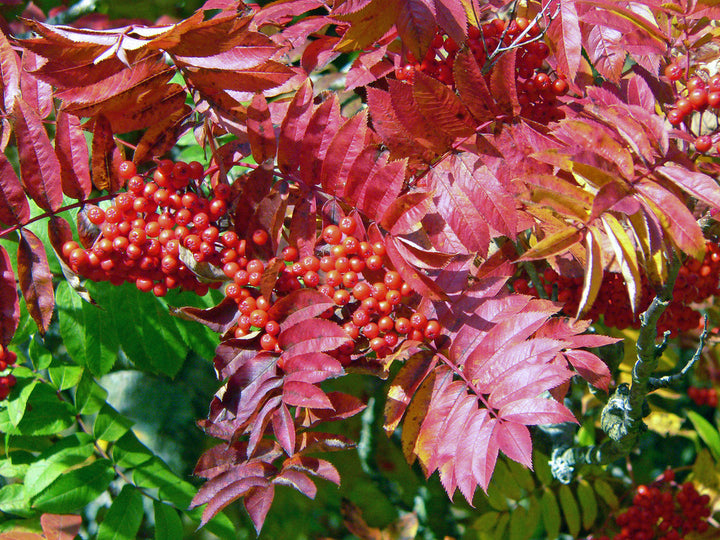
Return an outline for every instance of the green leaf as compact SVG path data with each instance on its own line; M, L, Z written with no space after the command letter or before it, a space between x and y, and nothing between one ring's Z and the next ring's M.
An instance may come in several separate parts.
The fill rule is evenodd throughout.
M131 540L135 539L143 518L143 503L142 496L138 490L132 485L125 485L110 507L98 530L97 540Z
M472 525L472 529L478 532L490 531L499 518L500 514L499 512L491 511L484 514L478 518L474 520Z
M97 413L105 403L108 394L106 390L99 385L89 371L84 371L75 393L75 405L79 414L90 415Z
M496 465L491 482L491 486L494 485L498 488L501 494L509 499L516 501L522 498L523 494L519 486L513 477L508 467L506 460L500 459L496 461Z
M559 489L559 495L560 503L565 519L565 521L572 536L577 537L581 527L581 519L578 504L569 486L567 485L561 485Z
M588 482L584 479L578 480L577 495L582 511L582 516L583 528L589 531L597 518L597 502L594 491Z
M14 451L10 451L5 459L0 459L0 476L8 478L19 477L24 477L30 465L34 463L36 459L35 455L33 453L23 450L18 450Z
M688 416L703 442L707 445L716 461L720 461L720 434L716 428L711 423L694 411L688 411Z
M595 491L609 507L613 510L617 510L619 507L619 501L612 488L608 483L601 479L596 479L594 483L594 487Z
M29 498L37 495L70 468L82 463L91 457L94 450L93 438L84 433L75 433L64 438L40 454L27 470L24 480Z
M510 520L510 514L506 512L501 514L498 520L493 534L493 538L503 538L506 530Z
M28 498L23 484L16 483L3 486L0 490L0 512L12 514L25 517L33 514L29 511Z
M16 428L27 411L27 402L38 382L35 378L31 379L24 377L18 377L20 371L18 367L14 371L17 378L17 383L7 402L7 410L10 423Z
M58 366L48 368L48 372L51 382L56 389L60 391L76 386L80 381L84 372L84 368L76 365L63 364Z
M517 506L512 512L510 521L509 534L509 540L526 540L533 531L528 531L527 522L527 510L521 506Z
M46 369L51 365L53 358L51 353L43 344L40 336L37 332L29 344L29 357L36 371Z
M515 482L519 487L527 492L532 492L535 488L535 483L529 470L524 466L514 461L507 459L506 463Z
M37 384L34 389L28 401L30 405L25 412L24 416L17 426L13 426L10 420L8 409L0 409L0 432L7 434L31 436L52 435L59 433L75 423L74 411L71 405L59 399L55 391L48 384Z
M545 488L541 498L541 502L543 521L546 533L548 539L554 539L558 537L560 530L561 521L560 510L557 500L553 492L549 488Z
M540 525L542 513L541 504L535 493L533 493L528 499L527 532L529 537L537 537L536 534Z
M134 468L150 460L154 456L153 452L140 442L136 436L132 431L128 431L112 445L111 456L115 464L126 469Z
M538 479L543 485L547 486L552 484L554 480L549 462L548 457L536 449L533 449L533 469Z
M94 500L109 487L110 483L115 477L115 473L109 460L105 459L99 459L91 464L83 467L71 470L62 475L39 494L32 499L32 506L40 511L55 513L71 513L81 509Z
M104 403L95 420L93 427L93 434L96 439L107 441L114 441L118 439L122 436L132 427L133 423L131 420L117 412L113 407L106 403Z
M57 288L56 299L61 335L68 352L74 361L80 365L85 366L96 376L100 376L110 371L116 360L119 346L116 324L114 320L114 310L110 309L105 311L84 301L63 280Z
M175 540L183 537L182 522L176 510L166 504L153 500L155 523L155 529L154 540Z

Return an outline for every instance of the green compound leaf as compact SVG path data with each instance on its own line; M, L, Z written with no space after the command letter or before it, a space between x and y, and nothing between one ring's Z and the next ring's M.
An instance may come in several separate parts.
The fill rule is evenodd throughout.
M59 513L71 513L81 509L94 500L109 487L110 483L115 477L115 473L109 460L101 459L86 466L66 472L35 497L31 499L32 507L44 512Z
M8 416L10 423L16 428L27 411L27 402L34 389L38 383L37 379L21 376L21 368L14 368L14 374L17 378L17 383L6 403ZM32 372L28 371L28 376L33 376ZM23 376L26 369L22 368Z
M549 488L545 488L541 498L541 502L543 521L548 540L554 539L558 537L560 530L561 520L560 509L554 493Z
M15 427L11 422L8 408L0 409L0 432L11 435L39 436L44 435L54 435L70 427L75 421L74 416L75 412L70 404L64 401L60 401L55 391L48 384L37 384L28 399L29 406L26 410L19 423Z
M90 458L94 450L93 440L89 435L82 433L75 433L64 438L46 450L29 466L25 475L24 482L28 497L33 497L41 492L70 468L80 464Z
M60 391L76 386L80 381L84 372L84 368L76 365L61 365L48 368L48 372L51 382L56 389Z
M42 343L39 333L34 335L29 346L29 356L36 371L46 369L51 365L53 358L50 352Z
M26 517L33 515L28 510L28 499L24 484L9 484L0 488L0 512Z
M118 496L114 500L98 530L97 540L135 540L143 518L143 503L142 496L138 490L132 485L125 485Z
M711 423L694 411L688 411L688 417L702 440L707 445L716 461L720 461L720 434L716 428Z
M577 537L581 527L581 520L579 506L569 486L567 485L561 485L558 492L561 506L566 523L570 532L573 537Z
M150 460L154 456L153 452L140 442L136 436L132 431L128 431L113 444L111 452L111 456L114 463L122 468L129 469L136 467Z
M608 483L601 479L596 479L594 483L594 487L595 491L606 504L613 510L617 510L619 507L619 501L612 488Z
M577 487L577 496L581 507L583 528L586 530L590 530L596 519L598 511L595 493L589 483L584 479L579 479Z
M114 441L118 439L122 436L132 427L133 423L131 420L117 412L113 407L106 403L101 408L95 420L93 427L93 434L96 439L107 441Z
M154 540L173 540L183 537L182 522L178 513L175 509L168 505L157 501L153 501L155 522L155 531Z
M519 487L527 492L532 492L535 488L535 483L529 470L524 466L512 460L505 460L514 481Z
M85 371L77 387L75 394L75 405L79 414L90 415L97 413L101 408L105 402L108 394L106 390L99 386L89 371Z
M511 516L509 530L509 540L527 540L532 531L528 531L527 522L527 511L523 506L518 506L512 511Z

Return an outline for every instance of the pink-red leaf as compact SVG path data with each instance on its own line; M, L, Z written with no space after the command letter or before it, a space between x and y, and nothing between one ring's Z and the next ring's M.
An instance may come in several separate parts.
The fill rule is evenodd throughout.
M305 407L315 409L334 409L328 397L319 387L309 383L294 381L288 381L283 384L283 394L282 398L284 403L291 406Z
M28 230L22 229L20 233L20 238L17 257L19 285L24 297L29 312L43 335L49 327L55 304L54 293L52 282L52 274L49 269L47 257L43 243L35 234Z
M497 428L497 441L500 449L505 455L528 468L532 469L532 442L529 430L525 425L512 422L499 422Z
M285 403L282 403L278 409L274 413L272 420L273 433L285 452L290 456L294 454L296 435L294 423L291 415Z
M292 292L275 302L268 311L269 318L281 322L281 329L285 330L302 321L316 317L328 310L335 307L334 302L326 295L316 290L310 289L301 289Z
M277 159L278 167L284 172L293 172L300 166L299 157L302 153L303 139L312 114L312 105L313 93L311 81L307 79L303 85L298 89L292 101L285 117L281 125L278 142Z
M21 182L18 178L11 164L4 153L0 153L0 223L8 225L22 224L28 221L30 217L30 209Z
M249 489L244 498L243 503L252 521L258 535L259 535L264 522L273 500L274 496L274 484L264 486L257 486Z
M343 194L344 188L353 164L366 146L367 126L367 111L363 110L345 122L336 133L329 146L321 169L320 180L324 189L331 194L339 196Z
M304 473L296 470L289 469L284 471L274 478L273 482L276 484L282 484L292 487L301 493L302 493L311 499L314 499L317 492L317 489L313 481Z
M474 122L469 111L456 95L450 88L433 77L426 75L421 71L415 74L413 89L413 96L421 112L435 128L441 130L451 138L468 137L475 132Z
M307 196L301 199L294 207L289 230L289 245L297 248L300 259L313 255L317 237L316 224L316 217L317 211L315 197Z
M21 64L20 59L17 53L12 47L7 38L4 31L0 31L0 73L2 80L2 86L4 109L7 114L12 113L15 106L16 99L20 94L20 76Z
M43 209L49 211L57 211L62 204L63 194L62 190L60 165L51 142L44 127L41 119L34 110L25 103L22 99L18 98L13 114L15 135L18 149L22 183L25 189L32 199Z
M210 308L183 307L171 309L171 313L181 317L201 323L216 332L222 334L235 324L240 314L237 308L237 304L233 299L225 298L218 304Z
M608 391L609 385L612 381L612 376L606 363L594 354L587 351L579 350L567 350L564 354L570 363L585 380L589 383L603 390Z
M91 193L92 187L89 164L89 154L85 135L81 127L79 118L62 110L57 115L56 125L55 152L60 162L61 170L61 180L63 192L69 197L80 200L84 200Z
M708 204L717 209L720 209L720 187L713 178L703 173L690 170L686 167L681 167L674 165L663 165L655 168L656 172L696 198Z
M555 364L522 362L518 364L510 370L493 385L488 401L492 407L497 408L523 397L535 397L545 391L560 385L570 379L573 373L561 365Z
M20 311L19 310L19 301L15 276L8 253L4 247L0 245L0 345L6 346L12 339L18 327Z
M321 382L326 379L341 376L344 372L342 366L338 360L327 354L320 352L311 352L307 353L284 357L282 367L286 374L285 380L288 381L292 380L313 383Z
M499 416L502 420L529 425L555 424L559 423L568 422L578 423L570 411L563 405L552 399L540 398L526 398L515 401L503 407L499 411Z
M422 58L428 50L435 34L436 26L435 16L433 10L432 0L429 3L424 0L407 0L400 3L399 11L395 23L398 33L403 44L414 54L416 58Z
M574 80L580 65L581 55L581 35L577 10L574 1L570 0L559 0L560 8L558 15L551 23L548 29L548 34L553 43L556 48L555 55L557 59L559 68L569 79Z
M421 271L409 264L401 254L396 244L397 240L392 237L388 237L386 243L386 249L387 255L393 265L405 282L409 284L412 289L426 298L437 300L445 299L446 295L435 281Z
M335 322L318 318L302 320L282 331L278 337L278 343L283 351L283 357L289 357L309 353L333 350L351 340L345 330Z
M462 49L457 55L453 66L454 80L461 100L478 122L482 123L495 117L498 111L497 103L490 92L480 67L470 49Z
M40 57L31 51L23 51L22 62L21 80L20 78L23 99L34 109L38 111L40 118L47 118L51 113L53 109L52 87L29 73L38 67L38 64L41 62Z
M303 151L299 153L300 171L301 177L306 184L311 185L318 184L324 160L331 142L341 123L340 107L336 94L332 93L325 100L313 113L309 121L302 143Z
M431 208L430 203L432 193L425 191L414 191L403 195L391 202L380 219L379 224L384 228L394 234L399 234L406 233L414 229Z
M294 455L283 464L283 469L291 469L305 472L334 483L340 486L340 476L337 470L331 463L326 460L304 455Z
M276 138L274 130L266 100L262 94L256 94L247 110L247 128L252 154L257 163L261 163L270 158L274 158L276 151Z

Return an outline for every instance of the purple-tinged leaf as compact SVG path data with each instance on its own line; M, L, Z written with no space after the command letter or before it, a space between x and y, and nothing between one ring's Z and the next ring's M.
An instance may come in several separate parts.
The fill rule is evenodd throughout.
M320 315L326 311L335 307L334 301L324 294L316 290L310 289L299 289L279 299L272 305L268 311L268 317L281 323L281 330L285 330L302 321L316 317Z
M249 430L249 434L247 450L247 456L252 457L255 450L258 444L266 433L269 424L273 418L274 414L282 403L282 398L278 394L266 400L258 412L252 416L252 419L244 430L246 434ZM239 432L244 428L238 428Z
M434 0L433 4L435 16L438 26L446 32L456 43L460 44L465 40L466 32L468 25L468 15L462 2L451 0Z
M232 482L228 483L223 487L215 491L212 497L207 499L208 503L202 514L200 525L202 527L219 512L228 505L246 495L253 487L262 487L267 486L269 482L266 478L254 476L255 477L242 477ZM196 502L203 493L203 488L210 486L222 478L217 477L205 483L193 500L192 506L199 506L203 502Z
M289 229L289 245L297 248L300 260L313 254L317 238L317 232L316 217L317 211L315 198L311 196L305 196L295 205L292 216Z
M331 378L338 377L344 373L343 368L339 361L330 355L320 352L312 352L282 358L282 369L286 374L285 381L295 380L310 383L316 383Z
M570 411L563 405L552 399L547 399L541 398L526 398L515 401L503 407L499 411L499 418L504 421L521 423L527 425L533 425L554 424L566 422L578 423Z
M478 484L486 491L493 472L499 449L495 432L496 420L491 418L487 409L480 409L474 414L469 416L462 431L458 446L464 450L458 453L454 461L455 468L454 472L457 485L466 500L472 505L473 495Z
M181 63L195 68L238 71L244 71L264 63L277 54L280 49L268 36L257 32L245 32L233 48L210 56L175 56L174 58Z
M309 383L294 381L288 381L283 384L283 393L282 398L284 403L291 406L305 407L315 409L333 409L332 404L326 394L319 387Z
M499 107L507 114L511 112L515 117L520 113L520 105L518 99L516 77L516 63L517 49L512 49L499 57L490 74L490 91Z
M573 0L559 0L560 8L558 15L550 24L547 33L556 49L555 54L559 68L570 80L574 80L579 68L581 59L582 39L577 10Z
M292 487L309 498L314 499L317 493L317 489L313 481L305 474L296 470L289 469L282 472L273 479L273 483L285 485Z
M456 88L463 103L478 122L483 123L495 117L498 111L496 102L489 90L487 83L470 48L459 51L454 62L453 71Z
M415 268L407 262L401 254L396 244L397 240L393 237L387 237L385 245L388 258L406 283L415 291L419 293L424 297L434 300L442 300L448 297L440 288L435 281L421 271Z
M398 34L403 44L414 54L416 58L423 58L430 46L436 31L436 25L433 0L407 0L400 3L399 11L395 23Z
M617 30L600 25L593 25L588 32L585 42L585 46L593 66L595 67L602 76L614 83L618 83L621 77L623 67L627 53L624 46L621 41L622 37L622 33Z
M243 500L243 503L252 521L258 535L259 535L274 498L274 485L271 484L266 486L260 486L254 487L248 490Z
M60 164L57 158L52 144L46 132L41 119L34 110L27 105L22 99L18 98L16 104L13 115L15 136L19 153L19 158L22 183L26 191L35 202L43 209L49 211L57 211L62 204L63 194L62 190Z
M275 157L277 143L274 129L265 97L261 94L256 94L247 110L247 130L253 157L258 164Z
M373 128L395 156L410 156L422 153L422 148L419 148L410 132L401 122L392 105L389 92L384 91L368 86L367 93L368 107L372 121Z
M340 476L337 470L331 463L326 460L304 455L294 455L283 463L283 469L290 469L308 473L314 476L325 479L340 486Z
M387 208L379 221L380 226L395 234L402 234L412 231L416 226L428 212L431 208L430 203L432 193L425 191L415 191L405 194L394 200Z
M18 178L11 164L4 153L0 153L0 223L10 225L23 224L29 220L30 216L30 209L21 182Z
M303 139L312 114L313 91L311 82L308 78L303 85L298 89L283 120L279 134L277 156L278 167L285 173L296 171L300 165L299 158L303 149Z
M297 155L300 165L300 176L307 185L315 185L319 183L322 166L329 147L342 121L338 99L335 93L331 93L321 105L316 108L310 119L302 143L303 150Z
M656 99L651 88L645 78L639 74L627 80L626 91L628 104L639 106L651 114L655 114L655 109Z
M587 351L579 350L569 350L564 352L564 355L580 375L589 383L607 392L612 381L612 376L606 363L594 354Z
M345 419L353 416L365 409L366 405L357 398L351 395L339 392L328 392L326 395L332 405L332 409L307 409L302 411L300 418L300 425L307 428L313 427L318 424ZM300 447L299 451L305 447Z
M525 425L512 422L499 422L496 429L497 435L497 440L500 450L507 456L517 462L532 470L533 466L532 461L532 442L529 430Z
M469 111L452 90L446 85L420 71L416 73L413 86L413 96L421 112L435 128L441 130L451 138L468 137L475 132L475 123Z
M439 154L451 146L453 140L443 133L433 129L426 119L420 112L413 95L412 86L390 78L388 84L392 109L401 126L410 134L414 144Z
M715 179L703 173L690 170L685 167L680 167L672 164L658 166L654 170L665 178L685 191L716 209L720 209L720 187Z
M92 191L92 185L89 164L89 154L85 135L81 127L79 118L62 110L57 113L56 125L55 152L60 163L62 190L69 197L83 201Z
M438 359L429 351L422 351L411 356L403 365L392 382L388 392L384 412L385 417L384 428L388 435L392 434L398 426L419 386L436 365Z
M52 274L49 267L44 245L40 239L30 230L21 229L17 258L19 284L29 312L43 335L49 327L55 304L54 291L52 281Z
M366 146L368 133L367 122L367 110L363 111L350 118L340 127L329 145L321 170L320 179L322 187L330 194L339 196L343 194L345 184L348 179L353 164Z
M20 95L20 78L21 62L17 52L13 49L4 32L0 30L0 74L2 81L3 100L5 113L11 114L14 110L16 100Z
M215 332L223 334L235 324L240 314L238 310L237 304L232 298L225 298L218 304L210 308L183 307L179 308L170 307L170 311L174 315L203 324Z
M15 274L12 267L9 255L5 248L0 245L0 345L5 346L11 341L17 329L19 322L19 302Z
M324 319L314 318L302 320L291 326L282 329L278 337L278 343L283 352L285 358L302 354L333 350L351 340L346 331L337 323Z
M272 428L275 436L285 452L290 456L294 455L296 438L295 426L291 415L285 403L281 403L279 408L275 411L272 420Z
M38 112L41 118L46 118L52 113L53 107L52 87L48 84L30 74L33 70L37 69L39 63L41 62L40 57L31 51L27 50L23 51L22 62L23 69L20 75L20 81L23 99L35 110Z

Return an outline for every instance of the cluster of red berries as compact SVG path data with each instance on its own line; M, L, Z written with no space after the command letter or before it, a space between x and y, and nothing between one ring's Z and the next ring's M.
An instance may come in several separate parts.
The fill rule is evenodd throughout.
M701 314L688 305L695 302L700 302L720 292L718 280L720 273L720 246L713 242L706 242L706 254L702 262L690 257L680 269L673 293L673 299L658 322L657 328L660 335L669 329L673 338L679 333L697 329L701 322ZM624 279L620 273L605 272L597 298L585 317L595 321L602 319L606 326L620 329L640 327L639 317L633 315ZM582 291L583 279L563 276L551 269L546 269L540 276L546 295L564 304L564 311L568 314L574 315L577 311ZM643 275L641 299L638 308L638 314L647 309L655 294ZM535 288L524 278L518 278L512 284L513 290L518 293L539 296Z
M203 166L197 162L188 163L163 160L158 165L153 174L146 178L137 174L135 165L129 161L123 162L119 169L120 178L127 183L127 191L116 195L109 206L104 209L90 204L84 208L84 215L96 230L92 244L84 248L72 239L62 246L63 257L73 271L94 281L109 281L115 284L132 281L141 291L153 291L156 296L164 296L168 289L180 288L205 295L209 287L181 260L181 250L186 249L198 263L220 264L239 244L236 233L220 234L219 223L226 218L229 186L220 184L215 187L213 196L206 196L202 190Z
M562 78L553 78L543 71L545 60L549 54L549 47L540 39L541 31L537 24L521 16L509 21L494 19L478 27L469 26L467 45L481 68L498 47L517 45L516 68L516 86L521 116L545 123L563 118L565 114L557 108L557 97L565 94L568 90L568 83ZM415 72L421 71L450 86L454 85L453 70L454 62L459 46L454 40L439 30L435 36L428 51L422 60L417 60L410 51L406 55L407 63L396 71L396 79L413 81Z
M700 387L690 386L687 392L688 396L699 406L708 406L712 408L717 408L719 402L718 399L718 395L716 389L712 387Z
M15 364L17 359L16 353L1 345L0 346L0 400L5 400L16 383L16 378L10 371Z
M720 74L716 74L706 80L697 74L687 79L684 91L680 90L677 98L667 113L668 122L674 126L680 126L692 113L701 113L709 109L720 110ZM704 153L711 151L715 143L716 149L720 154L720 131L710 134L701 134L696 137L694 145L697 152ZM665 76L673 82L681 82L685 77L685 69L677 63L672 62L665 69Z
M679 540L692 531L705 533L710 527L707 518L711 515L710 496L699 494L692 483L676 484L674 471L666 470L660 480L649 486L639 485L633 500L633 505L615 518L620 531L611 538L615 540ZM610 536L600 536L596 540L610 540Z
M396 271L387 268L384 243L378 242L372 244L354 237L358 223L349 215L336 224L324 226L315 254L300 258L297 248L288 245L281 252L282 267L278 274L273 294L276 299L301 288L315 289L334 300L337 309L328 311L323 315L342 325L352 341L332 353L344 365L350 364L354 356L362 356L373 350L379 359L385 356L398 346L403 339L429 341L439 337L442 328L437 320L429 320L421 313L415 312L408 306L410 297L417 296ZM233 332L235 337L242 338L259 332L261 349L279 351L276 337L280 330L279 324L270 318L273 300L257 295L245 272L227 264L222 269L234 281L226 286L225 294L237 301L241 315ZM262 260L248 261L248 269L253 262L261 273ZM272 258L267 265L275 264Z

